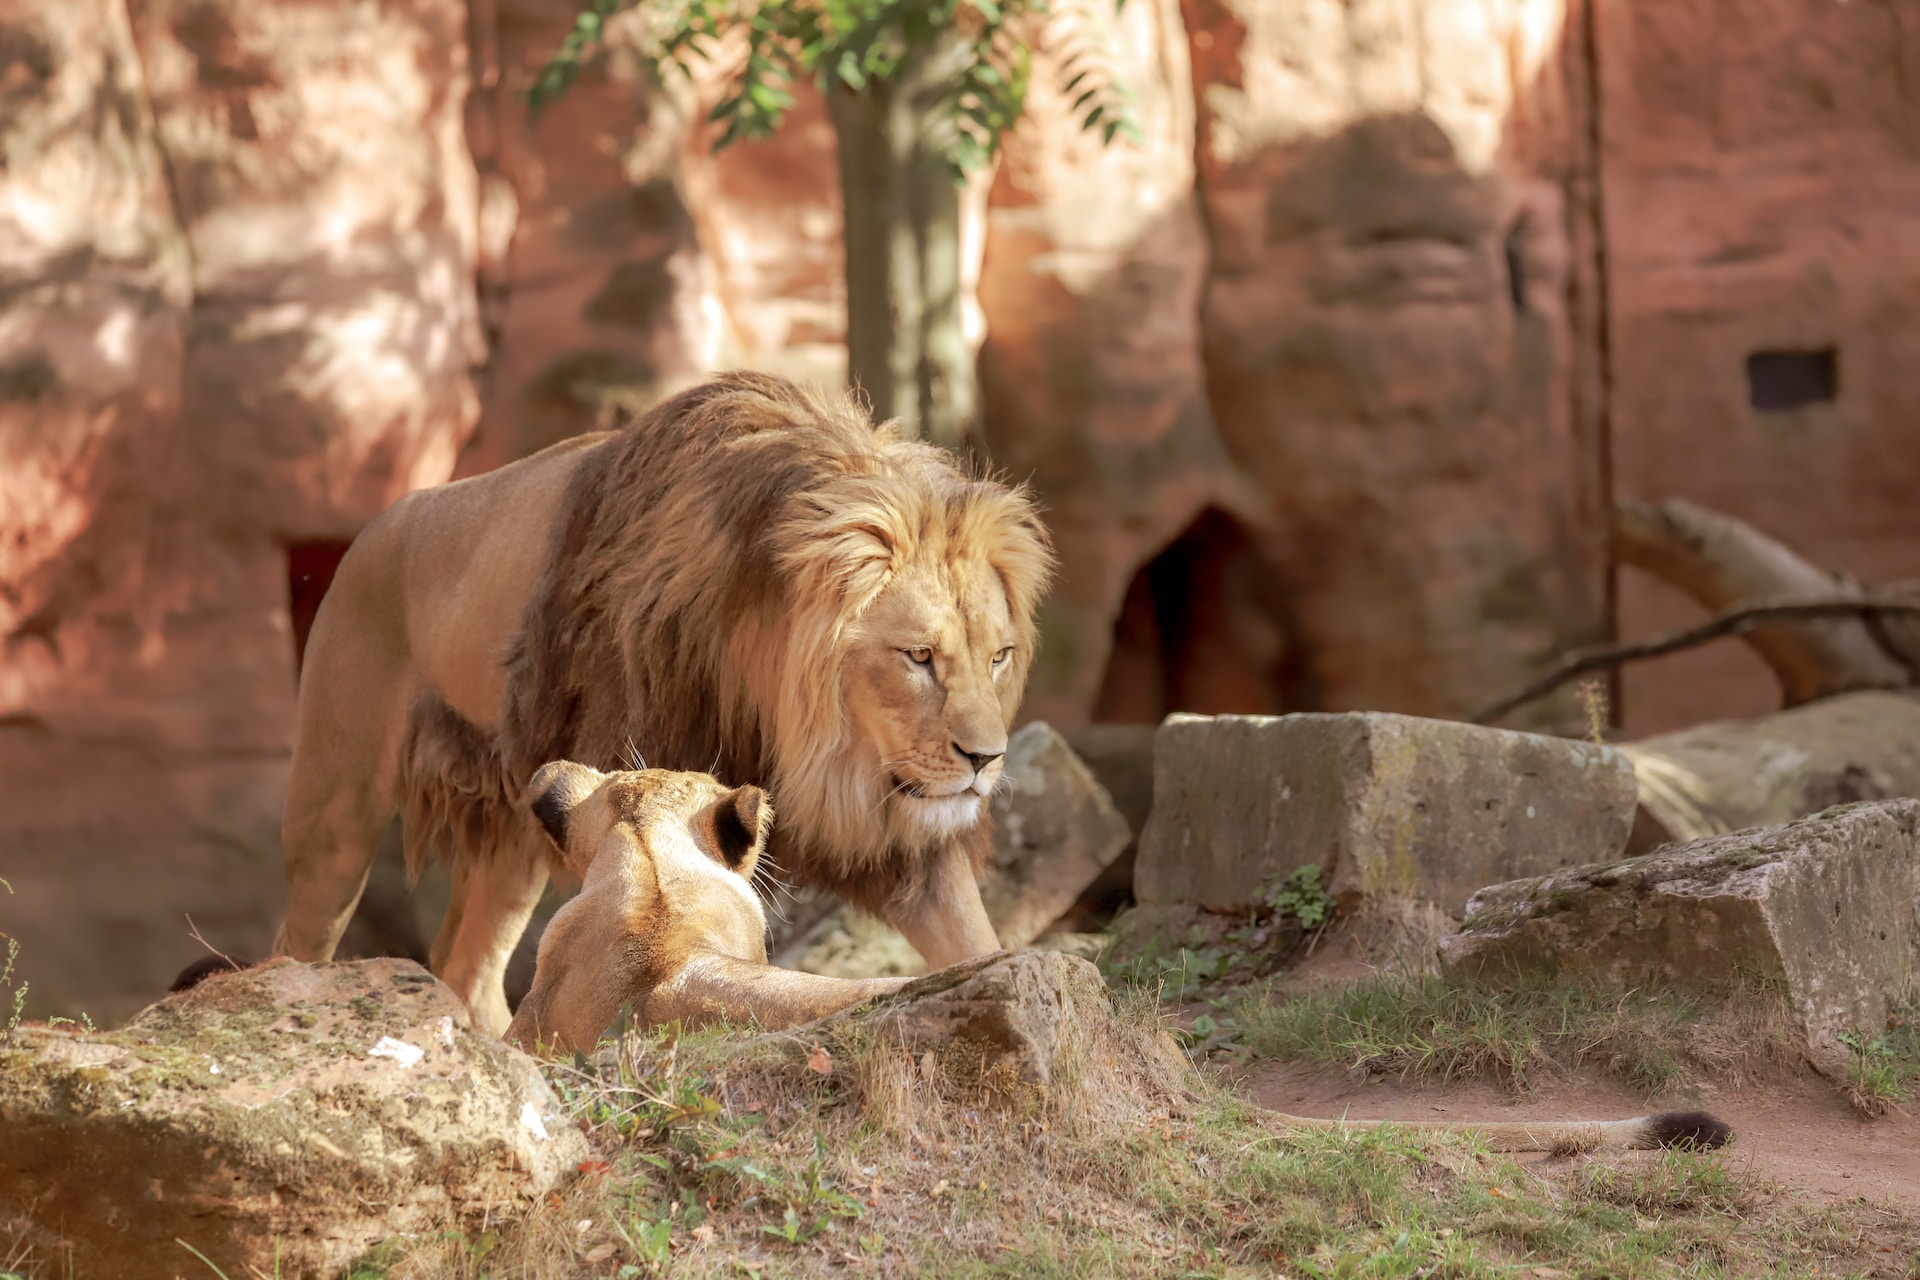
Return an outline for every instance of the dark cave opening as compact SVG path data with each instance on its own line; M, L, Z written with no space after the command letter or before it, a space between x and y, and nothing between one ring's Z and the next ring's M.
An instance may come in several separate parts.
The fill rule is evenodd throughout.
M1170 712L1278 714L1284 707L1286 645L1279 590L1272 573L1243 527L1224 512L1208 507L1186 530L1134 576L1115 624L1113 648L1092 717L1097 723L1154 724Z

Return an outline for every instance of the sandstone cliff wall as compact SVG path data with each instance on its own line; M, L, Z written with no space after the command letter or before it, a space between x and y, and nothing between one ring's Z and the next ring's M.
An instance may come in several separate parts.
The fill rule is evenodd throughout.
M3 927L20 941L34 1009L118 1017L148 1000L196 953L184 916L223 946L259 955L269 940L282 895L277 846L294 699L288 548L346 538L406 490L446 479L479 407L469 371L482 355L475 303L475 177L463 129L466 12L457 0L381 6L5 0L0 16L0 547L0 867Z
M1140 142L1104 149L1083 133L1041 57L1029 116L972 194L970 246L986 453L1041 494L1064 556L1027 712L1062 725L1200 711L1352 708L1453 715L1611 623L1602 518L1609 496L1688 496L1745 515L1818 559L1878 578L1913 576L1915 450L1904 447L1914 267L1916 30L1893 6L1802 0L1626 0L1141 0L1076 19L1136 103ZM644 402L713 368L745 363L830 380L844 374L845 305L832 132L809 90L779 139L709 154L712 83L655 85L620 44L537 120L520 97L570 21L574 0L416 0L319 6L287 0L0 0L0 877L0 928L22 940L37 1010L125 1014L198 953L185 914L222 948L258 955L281 908L277 823L290 743L297 646L345 542L405 490L493 467L593 425L608 399ZM1762 706L1765 679L1731 646L1671 660L1628 678L1628 725L1646 728ZM1621 627L1639 632L1685 610L1632 578L1621 582Z

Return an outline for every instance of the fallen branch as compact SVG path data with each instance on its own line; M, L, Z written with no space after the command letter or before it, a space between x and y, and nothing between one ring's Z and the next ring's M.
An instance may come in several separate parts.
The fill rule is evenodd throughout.
M1850 600L1898 593L1874 592L1851 578L1816 566L1778 540L1739 519L1676 498L1654 505L1624 501L1614 510L1611 547L1618 562L1644 570L1685 594L1711 615L1767 600ZM1852 689L1898 687L1912 682L1911 666L1902 650L1912 627L1876 627L1872 616L1844 615L1821 620L1753 628L1743 638L1780 680L1783 706L1793 706Z
M1866 595L1842 599L1832 597L1759 600L1734 608L1693 626L1642 640L1582 647L1563 656L1552 668L1511 694L1482 705L1468 716L1471 723L1487 724L1585 674L1664 655L1730 636L1737 636L1767 623L1845 617L1920 617L1920 600L1895 598L1884 595ZM1878 687L1903 687L1901 682L1888 682Z

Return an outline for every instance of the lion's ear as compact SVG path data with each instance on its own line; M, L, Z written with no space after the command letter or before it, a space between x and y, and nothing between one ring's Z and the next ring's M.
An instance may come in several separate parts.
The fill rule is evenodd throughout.
M531 778L527 791L527 806L564 857L568 855L567 834L571 811L594 792L604 779L604 775L589 767L565 759L544 764Z
M712 816L711 833L713 847L708 851L725 865L745 877L750 878L763 851L771 828L773 814L768 795L758 787L748 785L739 787L717 801L710 811Z

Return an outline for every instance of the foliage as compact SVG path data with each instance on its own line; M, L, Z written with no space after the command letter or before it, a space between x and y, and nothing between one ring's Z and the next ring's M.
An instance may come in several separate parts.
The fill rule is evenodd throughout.
M1909 1100L1920 1083L1920 1006L1905 1000L1888 1015L1886 1031L1872 1036L1856 1030L1839 1033L1837 1038L1850 1052L1848 1090L1851 1102L1866 1115L1879 1115Z
M1052 29L1066 31L1056 50L1061 56L1061 87L1085 129L1098 131L1104 141L1137 133L1124 92L1107 72L1086 24L1052 24L1055 0L589 0L560 48L538 75L527 96L535 111L563 94L607 37L610 23L625 10L637 10L642 52L657 75L670 66L690 77L692 61L726 56L729 36L743 43L726 90L709 117L724 126L715 148L772 134L794 102L789 86L800 77L814 78L824 91L838 85L857 92L895 80L914 58L945 47L956 56L951 75L941 77L941 100L931 105L950 122L943 159L960 175L987 164L1024 109L1035 45Z
M1325 924L1332 914L1333 904L1323 886L1321 868L1316 865L1304 865L1284 877L1277 877L1268 884L1262 900L1275 914L1284 919L1290 917L1309 931Z
M1376 1074L1436 1081L1486 1075L1523 1088L1538 1074L1595 1066L1652 1093L1677 1086L1689 1075L1689 1065L1730 1077L1755 1069L1782 1045L1790 1017L1777 991L1760 988L1714 999L1671 989L1648 991L1538 975L1513 975L1500 982L1429 974L1380 974L1343 987L1277 1000L1259 986L1244 989L1227 1004L1250 1056L1322 1062ZM1740 1046L1730 1053L1723 1042Z

